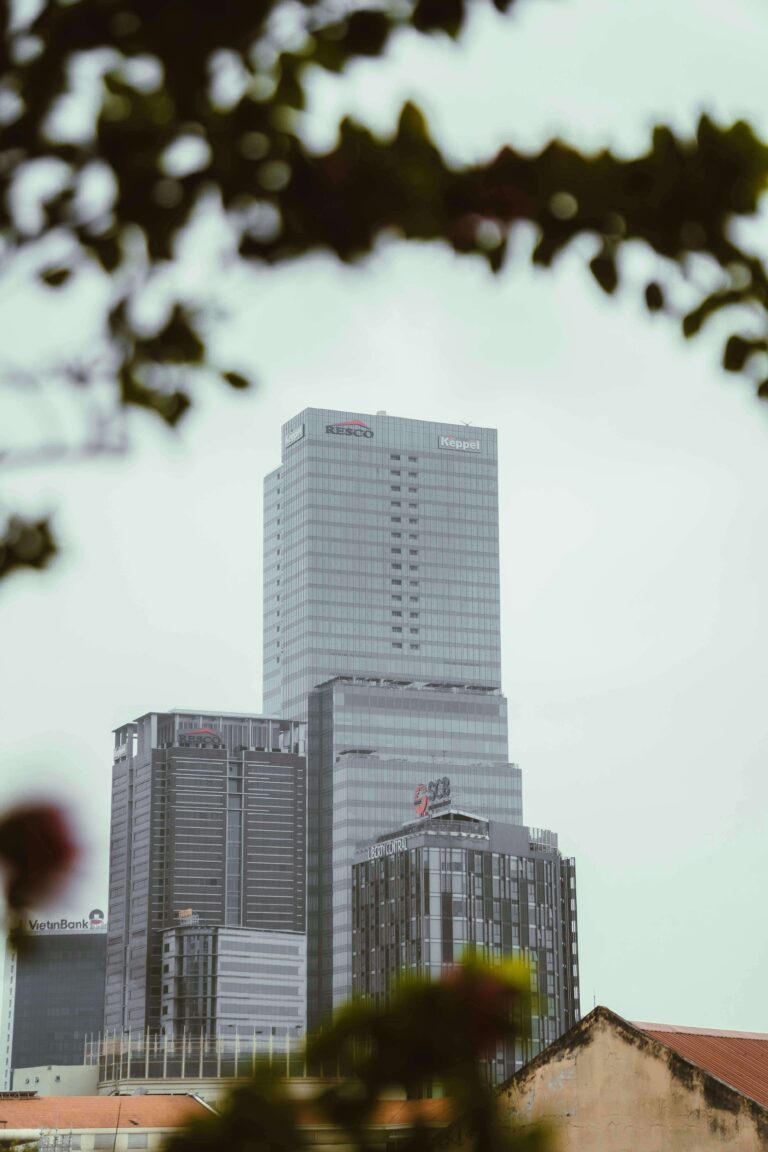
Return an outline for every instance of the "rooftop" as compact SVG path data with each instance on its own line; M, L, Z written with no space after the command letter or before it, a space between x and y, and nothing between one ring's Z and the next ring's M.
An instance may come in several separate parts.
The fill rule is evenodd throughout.
M138 1096L102 1096L30 1097L19 1099L0 1099L0 1132L13 1130L76 1129L157 1129L176 1128L209 1114L210 1110L201 1100L191 1095L166 1095L154 1094Z
M664 1024L634 1022L634 1027L674 1051L679 1055L761 1105L768 1107L768 1034L699 1028Z

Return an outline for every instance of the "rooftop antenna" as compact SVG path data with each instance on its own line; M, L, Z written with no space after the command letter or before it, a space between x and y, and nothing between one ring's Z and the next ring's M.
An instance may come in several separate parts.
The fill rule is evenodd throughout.
M463 420L459 421L465 426L472 426L472 422Z

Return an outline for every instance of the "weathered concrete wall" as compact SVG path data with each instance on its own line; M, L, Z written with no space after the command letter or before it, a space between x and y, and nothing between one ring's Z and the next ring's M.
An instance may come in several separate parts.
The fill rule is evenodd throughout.
M722 1152L760 1152L768 1148L768 1112L702 1073L667 1049L625 1025L610 1013L600 1009L568 1035L567 1043L556 1044L549 1058L539 1059L500 1092L502 1108L524 1126L543 1121L553 1129L556 1152Z

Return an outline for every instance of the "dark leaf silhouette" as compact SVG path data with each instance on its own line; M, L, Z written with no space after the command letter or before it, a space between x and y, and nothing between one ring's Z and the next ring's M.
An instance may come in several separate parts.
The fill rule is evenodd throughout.
M381 137L350 118L340 123L337 143L320 154L304 142L299 115L313 68L340 73L355 60L383 56L395 33L407 27L427 35L459 36L476 0L388 0L375 8L354 3L343 12L311 0L290 7L285 0L203 2L199 0L81 0L77 3L44 2L19 8L12 21L7 2L0 10L0 75L9 99L0 152L0 234L4 264L25 258L45 284L67 293L82 269L100 269L110 291L102 331L103 354L115 409L144 408L174 428L212 378L240 388L245 378L216 364L210 340L218 270L211 269L209 301L192 298L183 277L169 277L198 214L214 204L231 237L228 259L272 265L324 251L347 263L368 257L384 233L409 241L440 241L457 253L479 257L496 274L521 247L513 239L521 225L536 232L532 262L548 269L571 247L606 294L618 293L624 246L643 245L659 268L643 292L648 311L679 315L669 301L684 297L683 334L694 337L709 318L722 315L730 337L724 365L750 379L764 399L755 345L768 319L768 283L762 250L739 240L734 224L757 214L768 178L768 149L746 122L722 125L702 116L693 138L658 125L646 149L629 158L606 151L586 155L559 138L530 153L510 145L479 163L463 164L442 155L419 108L406 104L393 137ZM73 136L61 112L79 71L88 66L100 75L89 125ZM43 165L57 168L59 183L40 197L38 225L31 228L11 190L18 177ZM148 332L138 304L159 284L165 284L166 318ZM692 256L710 267L707 289L698 288L690 273ZM67 256L52 263L45 246L54 237ZM88 411L90 376L75 402ZM94 198L90 187L96 173L107 191ZM501 12L511 0L492 0Z

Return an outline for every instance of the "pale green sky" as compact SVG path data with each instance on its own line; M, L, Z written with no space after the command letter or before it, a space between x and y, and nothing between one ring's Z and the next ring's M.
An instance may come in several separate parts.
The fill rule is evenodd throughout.
M341 270L323 257L277 271L233 275L219 290L232 312L216 339L223 352L262 380L252 396L212 393L176 439L136 417L137 452L123 463L14 475L4 491L34 507L56 507L68 554L46 578L17 578L0 591L0 714L4 740L2 800L31 789L68 795L92 848L68 908L86 910L105 901L111 728L147 710L178 706L258 710L261 700L261 476L279 460L279 425L306 404L493 425L500 431L504 688L509 698L511 755L523 766L526 821L558 830L564 850L577 857L583 1011L596 999L631 1019L768 1031L766 887L766 721L768 414L746 385L719 372L716 341L686 346L667 321L647 319L634 291L608 302L571 257L554 276L528 270L522 238L519 259L496 281L476 262L456 260L438 247L388 247L358 270ZM521 0L508 20L484 10L459 46L403 36L392 59L316 85L309 135L328 144L335 114L353 108L376 127L394 123L398 101L416 97L432 115L437 137L457 158L480 158L508 138L535 147L556 132L586 146L640 147L657 117L687 129L703 108L725 118L747 114L768 133L768 17L759 1L645 0ZM88 291L52 300L0 284L4 359L39 360L88 342L92 302ZM201 249L195 274L211 277Z

